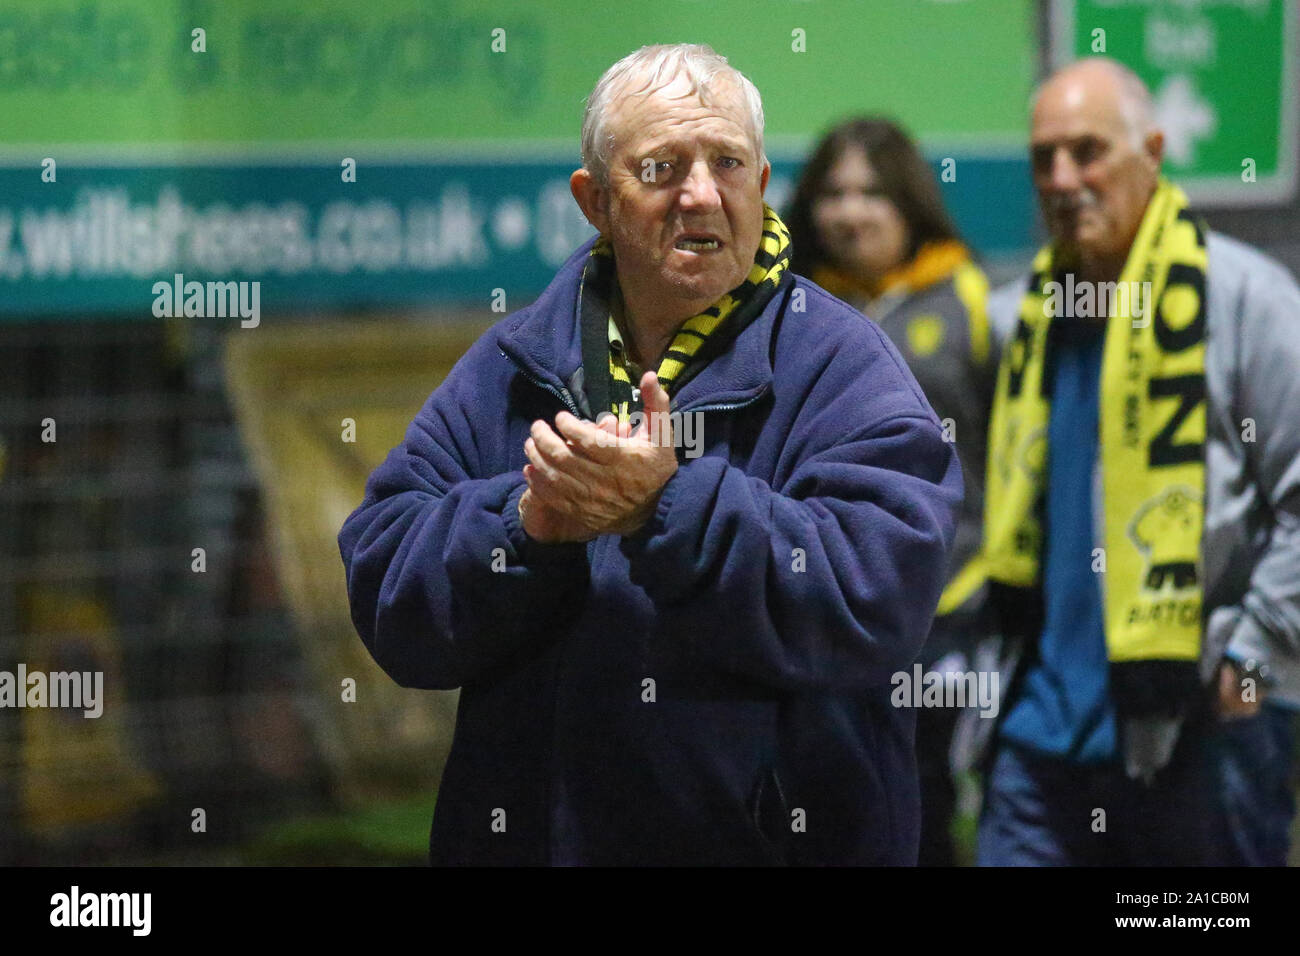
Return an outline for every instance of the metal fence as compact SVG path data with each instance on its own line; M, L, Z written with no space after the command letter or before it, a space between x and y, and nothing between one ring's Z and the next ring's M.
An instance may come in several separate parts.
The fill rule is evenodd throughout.
M299 649L270 558L261 498L224 391L218 329L199 320L179 323L103 321L0 325L0 672L102 672L104 712L96 719L70 708L0 706L0 863L115 861L202 853L243 836L277 815L318 807L328 799L328 776L312 736Z

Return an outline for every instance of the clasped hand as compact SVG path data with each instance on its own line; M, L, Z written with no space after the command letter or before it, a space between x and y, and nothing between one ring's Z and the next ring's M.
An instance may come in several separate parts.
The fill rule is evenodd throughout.
M522 525L529 537L542 542L587 541L605 533L634 534L653 514L663 487L678 468L669 414L669 398L654 372L646 372L640 383L646 420L635 431L612 415L605 416L599 424L588 423L565 411L556 416L554 429L542 419L534 422L524 448L529 462L522 470L528 486L517 505Z

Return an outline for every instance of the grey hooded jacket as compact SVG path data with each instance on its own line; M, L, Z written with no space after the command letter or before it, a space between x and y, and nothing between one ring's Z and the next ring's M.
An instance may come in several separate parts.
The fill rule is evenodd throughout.
M1267 702L1300 709L1300 285L1282 265L1252 247L1212 231L1207 235L1207 331L1206 362L1207 419L1205 513L1201 550L1205 625L1200 664L1202 682L1209 685L1225 655L1257 665L1265 682ZM1121 737L1129 775L1148 777L1168 761L1182 723L1144 718L1126 721ZM989 297L990 320L1000 341L1005 342L1015 323L1026 282L1022 279L998 288ZM953 752L957 766L972 766L985 754L997 721L972 720L968 713ZM1003 693L1017 685L1013 675L1025 651L1018 641L1004 638L996 652ZM1002 700L998 713L1006 713L1008 701Z

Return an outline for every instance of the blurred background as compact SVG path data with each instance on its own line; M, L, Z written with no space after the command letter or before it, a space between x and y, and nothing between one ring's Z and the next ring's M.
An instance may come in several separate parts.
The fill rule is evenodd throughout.
M371 661L351 627L335 535L374 467L462 352L494 320L529 303L590 231L569 194L584 98L607 66L647 42L709 42L755 82L765 100L772 205L781 210L811 144L837 120L865 111L893 116L921 140L954 218L995 283L1021 273L1042 237L1028 177L1026 108L1033 86L1051 64L1102 50L1132 66L1151 85L1170 145L1166 172L1188 190L1213 227L1252 243L1300 272L1300 208L1297 204L1297 18L1294 0L1035 2L1031 0L667 0L634 8L575 0L1 0L0 5L0 669L103 671L104 716L88 721L78 711L0 708L0 863L420 863L453 725L456 695L398 689ZM153 287L183 281L259 282L258 319L167 316ZM976 783L968 779L958 829L968 859Z

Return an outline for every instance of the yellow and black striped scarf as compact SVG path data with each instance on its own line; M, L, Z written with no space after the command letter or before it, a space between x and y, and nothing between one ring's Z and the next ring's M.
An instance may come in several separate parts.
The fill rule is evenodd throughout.
M1099 428L1105 548L1093 556L1093 570L1102 574L1105 627L1112 696L1122 712L1138 713L1177 708L1181 697L1195 692L1202 624L1200 557L1205 467L1206 407L1205 366L1207 261L1204 226L1189 210L1186 194L1163 179L1150 202L1110 303L1102 363ZM1050 246L1035 257L1033 281L1023 300L1018 329L1003 355L989 432L984 559L990 579L1013 588L1037 588L1044 537L1042 510L1049 458L1051 332L1055 323L1088 320L1059 318L1063 283ZM1150 297L1122 293L1149 287Z
M753 265L745 280L701 313L686 320L679 328L656 370L659 382L672 397L764 310L786 275L791 249L789 232L776 212L766 203L763 232ZM608 325L616 275L613 248L604 235L593 245L583 275L580 294L580 317L582 331L584 376L584 387L594 416L607 408L624 420L641 408L626 370L609 348Z

